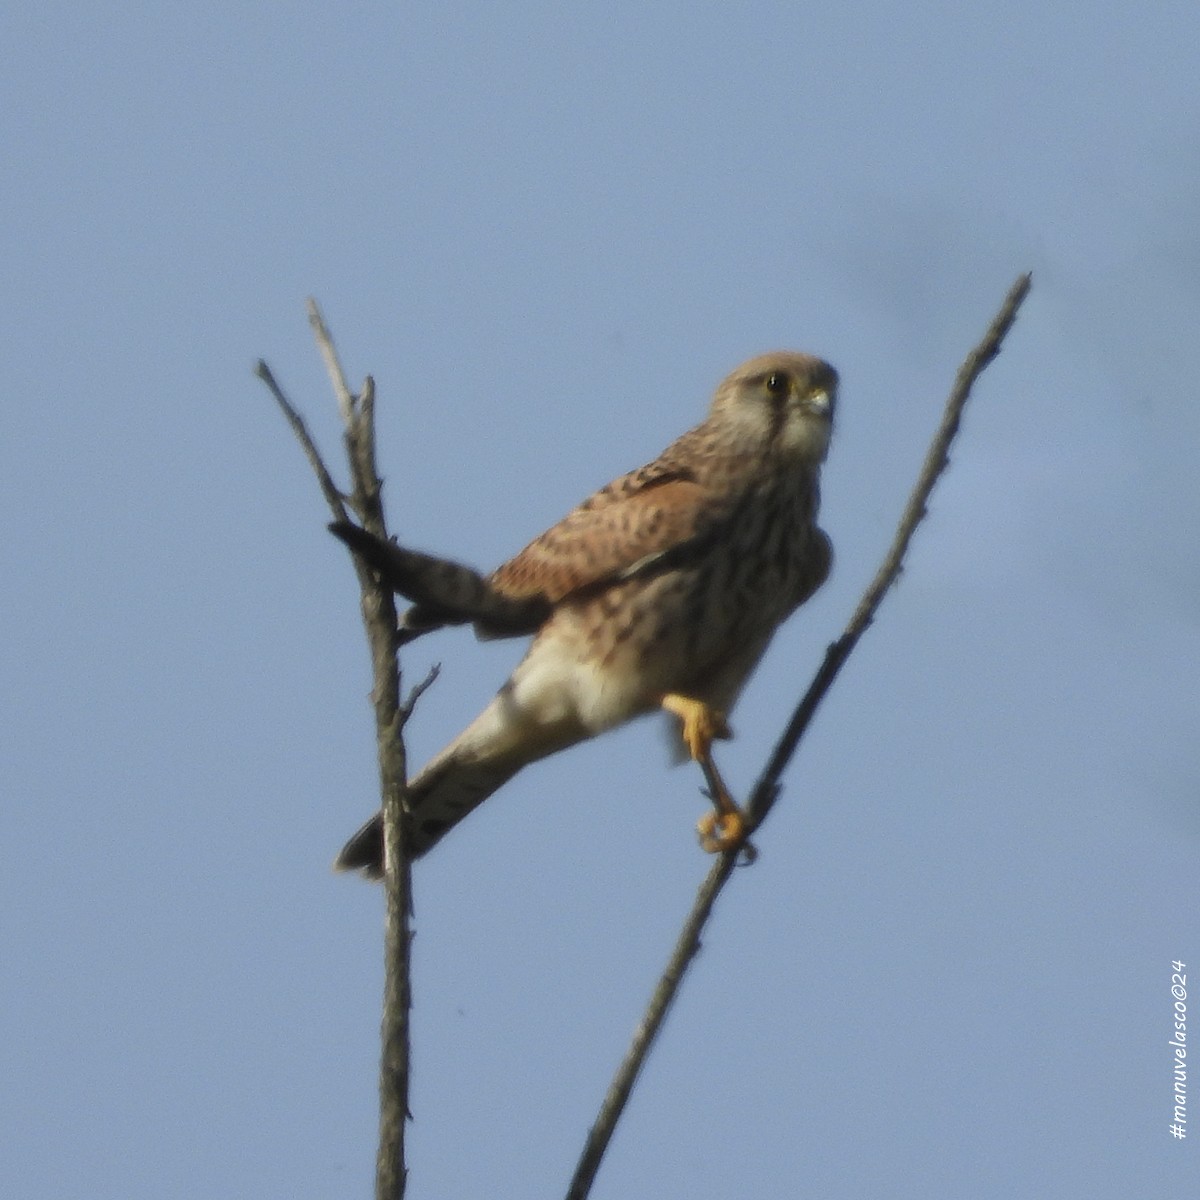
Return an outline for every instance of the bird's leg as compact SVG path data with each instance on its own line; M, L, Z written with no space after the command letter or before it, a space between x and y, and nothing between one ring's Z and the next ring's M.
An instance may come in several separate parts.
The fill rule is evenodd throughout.
M715 811L701 818L697 825L701 846L706 852L715 853L744 848L752 862L755 852L746 840L747 824L745 814L733 800L713 760L711 749L713 740L729 738L731 734L724 715L701 701L677 694L667 694L660 703L664 709L680 718L682 725L681 734L691 756L702 768Z

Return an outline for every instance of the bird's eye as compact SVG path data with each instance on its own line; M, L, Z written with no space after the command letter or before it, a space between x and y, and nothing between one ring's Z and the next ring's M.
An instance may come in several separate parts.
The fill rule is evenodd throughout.
M767 391L773 395L781 395L787 391L788 385L788 380L786 375L780 372L773 372L766 379L765 384Z

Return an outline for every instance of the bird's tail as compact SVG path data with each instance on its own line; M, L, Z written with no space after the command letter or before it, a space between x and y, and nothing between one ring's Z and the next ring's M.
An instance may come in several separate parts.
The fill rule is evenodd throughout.
M404 843L409 858L416 858L426 853L455 825L513 776L522 763L457 763L440 755L409 787ZM384 872L384 854L382 813L376 813L348 841L335 860L334 869L340 871L360 871L366 879L381 880ZM432 769L440 764L440 768L435 774Z
M529 763L583 739L587 734L577 721L562 721L547 725L535 724L517 710L507 686L466 730L429 763L409 785L404 844L410 859L425 854L454 826ZM384 868L382 815L376 814L352 836L334 862L335 870L358 870L368 879L382 879Z
M439 626L474 622L481 637L519 636L534 633L550 613L550 602L540 594L516 596L502 594L490 581L471 568L457 562L401 547L394 541L386 541L347 521L329 524L330 531L352 549L391 588L414 603L401 624L405 642Z

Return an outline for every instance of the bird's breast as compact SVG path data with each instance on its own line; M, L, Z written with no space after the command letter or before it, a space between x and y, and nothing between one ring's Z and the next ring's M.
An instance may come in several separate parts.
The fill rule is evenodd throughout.
M531 680L536 677L546 706L569 709L589 730L598 731L655 708L666 693L735 695L778 626L818 582L828 567L828 547L814 523L816 500L813 488L780 487L747 494L695 557L672 561L662 570L628 579L590 596L561 604L540 632L523 667Z

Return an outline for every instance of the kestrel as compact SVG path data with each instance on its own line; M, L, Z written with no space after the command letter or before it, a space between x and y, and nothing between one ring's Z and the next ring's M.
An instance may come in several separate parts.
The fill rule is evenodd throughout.
M441 625L472 623L479 638L534 635L526 655L482 714L409 783L406 851L418 857L524 766L659 708L671 714L678 743L703 769L715 810L700 822L701 843L710 851L733 850L745 844L745 822L712 764L712 741L730 736L726 718L778 626L825 581L833 558L829 539L817 525L819 470L829 446L839 377L829 364L803 353L775 352L753 358L736 369L717 387L707 418L667 447L654 461L609 483L486 578L459 564L386 543L345 522L330 528L412 604L401 623L406 640ZM383 873L382 822L378 813L347 842L334 866L378 879Z

